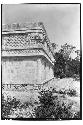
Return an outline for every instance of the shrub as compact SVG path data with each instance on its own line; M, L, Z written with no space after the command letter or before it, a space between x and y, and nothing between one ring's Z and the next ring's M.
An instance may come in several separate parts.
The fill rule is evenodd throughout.
M53 87L52 92L53 93L58 93L58 92L55 87L54 89Z
M31 102L26 102L22 103L14 97L12 98L8 96L7 95L7 99L6 100L3 94L2 97L2 119L9 118L34 118L35 117L34 110L28 107L31 106L32 108L33 104L32 106Z
M53 101L54 101L54 97L52 96L52 92L47 90L45 91L41 91L40 94L39 99L40 103L40 107L39 105L35 110L36 119L37 118L51 118L54 113L54 111L55 105Z
M61 89L57 92L60 94L66 94L65 90Z
M3 94L2 96L2 118L9 118L9 116L10 116L12 111L14 110L12 109L17 109L15 108L19 107L20 101L18 100L16 100L16 98L11 99L13 98L7 96L7 98L6 100Z
M53 118L57 120L60 119L65 119L74 118L74 117L73 113L71 109L73 104L71 103L67 105L63 102L62 104L58 96L53 97L55 96L53 96L51 91L48 90L44 91L44 90L40 92L39 101L40 101L40 105L35 109L35 114L37 119L38 118L48 119L51 118L49 119Z
M75 113L74 116L75 119L80 118L80 111L79 111Z
M2 95L2 117L3 119L8 118L39 118L48 119L52 119L52 118L56 120L61 119L78 118L80 118L80 112L77 112L73 113L71 109L72 109L72 107L73 103L71 103L67 105L67 104L62 101L64 100L60 100L59 96L53 96L53 95L52 91L46 90L47 91L43 90L40 92L38 93L40 93L39 100L39 105L38 103L35 109L32 104L30 102L26 102L22 104L19 100L16 100L16 98L7 97L7 99L4 98L4 95Z
M73 89L69 89L67 93L69 96L76 96L77 94L76 90Z

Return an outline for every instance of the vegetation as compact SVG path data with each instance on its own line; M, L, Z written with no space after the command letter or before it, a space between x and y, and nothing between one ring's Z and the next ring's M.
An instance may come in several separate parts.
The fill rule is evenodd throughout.
M32 106L34 105L30 103L32 102L26 102L22 104L21 102L14 97L12 98L7 96L7 98L6 100L3 94L2 97L2 119L9 118L34 118L34 112L31 110L30 110L29 106L33 107Z
M55 53L54 57L56 61L55 60L54 67L54 76L57 77L63 78L66 77L80 78L80 53L79 56L77 52L79 51L76 51L77 55L78 56L74 59L71 58L70 55L74 49L76 47L74 47L70 45L64 44L66 45L63 45L61 49L57 52Z
M3 119L8 118L30 118L45 119L45 120L48 119L53 119L57 120L64 119L79 119L80 117L80 111L75 111L77 112L72 111L72 109L73 103L72 102L67 104L67 102L66 104L63 100L61 101L59 97L60 96L54 96L53 93L54 90L50 91L51 90L41 90L43 91L39 92L40 96L39 97L39 103L34 105L29 102L22 103L18 100L15 98L12 99L11 97L7 97L7 99L5 99L3 95L2 100L2 117ZM70 91L69 95L73 96L77 93Z
M36 118L41 118L45 119L48 118L52 118L52 116L54 113L55 106L54 101L54 97L52 96L52 92L50 91L41 91L40 94L39 99L40 103L40 107L39 105L35 110Z
M13 109L17 109L15 108L19 107L20 101L18 100L15 99L17 98L10 99L12 98L7 96L7 98L6 100L3 94L2 96L2 118L9 118L9 116L13 110Z
M35 112L36 118L47 119L56 119L54 120L63 119L72 119L77 117L79 113L78 112L74 115L71 108L72 108L73 103L71 103L67 105L63 102L62 104L60 100L58 97L59 96L53 96L53 95L52 91L46 90L48 91L41 91L40 94L39 98L40 104L35 110Z
M76 90L73 89L69 89L67 93L69 96L76 96L77 94Z

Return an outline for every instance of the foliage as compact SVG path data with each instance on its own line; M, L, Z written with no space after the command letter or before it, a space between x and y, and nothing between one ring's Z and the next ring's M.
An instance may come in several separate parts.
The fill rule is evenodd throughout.
M54 97L52 96L52 92L47 90L48 91L43 91L43 89L40 93L39 99L40 103L40 107L39 105L35 110L36 118L48 118L52 117L54 111L55 105L53 101L54 101Z
M20 101L13 97L13 100L12 98L7 96L7 99L4 98L4 95L2 95L2 119L9 118L34 118L35 114L34 116L34 111L29 108L29 106L32 106L30 102L26 102L22 104Z
M53 88L52 93L56 93L61 94L72 96L77 96L77 93L75 89L70 89L70 88L66 90L65 89L61 89L57 91L55 88Z
M6 100L3 94L2 96L2 118L8 118L10 116L11 112L11 110L12 112L14 108L15 110L18 106L19 108L20 101L18 100L15 99L17 98L10 99L12 98L7 96L7 98Z
M51 44L53 51L54 53L58 45L54 43L51 43Z
M53 96L53 91L56 91L54 90L51 91L47 90L42 90L42 91L38 93L40 93L39 100L40 103L35 106L35 109L34 106L32 106L30 102L21 103L18 99L17 101L16 98L7 97L7 99L4 98L4 94L2 97L2 117L3 119L8 118L38 118L42 119L41 118L46 120L47 119L52 119L52 118L56 120L61 119L78 118L80 118L80 112L75 112L74 114L71 109L73 104L72 103L68 104L64 103L64 101L61 101L59 97L60 96ZM71 92L70 92L73 97L75 94Z
M61 53L64 57L65 59L69 59L70 58L70 54L74 51L75 47L71 45L68 45L67 43L63 45L61 45L61 50L60 48L59 53Z
M35 110L35 112L36 118L51 119L52 118L57 120L60 119L65 119L74 118L74 116L71 109L73 104L71 103L68 105L67 105L63 102L62 104L61 102L58 97L58 96L53 97L55 96L53 96L51 91L48 90L44 91L44 90L40 92L39 101L40 99L40 104Z
M80 119L80 111L78 111L78 112L74 114L74 118L76 119Z
M69 89L67 93L69 96L76 96L77 94L76 90L73 89Z
M66 77L74 77L74 79L76 75L76 77L79 76L80 78L80 60L76 59L78 58L72 59L71 60L70 55L74 48L73 46L65 44L66 45L63 45L61 49L60 48L59 52L56 52L54 56L55 60L54 67L54 76L57 77L63 78Z
M58 53L55 53L55 57L54 55L56 62L54 64L54 76L62 78L63 77L65 77L65 60L62 54Z

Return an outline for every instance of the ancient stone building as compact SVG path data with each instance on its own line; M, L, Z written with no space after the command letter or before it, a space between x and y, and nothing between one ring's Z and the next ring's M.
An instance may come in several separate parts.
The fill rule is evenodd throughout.
M47 35L46 31L44 27L43 23L39 22L40 23L31 23L17 24L13 24L3 25L2 30L2 81L3 89L8 90L8 89L10 90L19 89L26 86L27 90L28 89L33 86L35 87L36 86L41 85L48 80L52 79L54 74L53 73L53 60L54 62L52 47Z

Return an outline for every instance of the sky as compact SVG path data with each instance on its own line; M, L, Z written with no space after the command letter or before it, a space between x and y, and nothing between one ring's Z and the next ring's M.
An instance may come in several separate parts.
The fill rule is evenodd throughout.
M2 24L14 23L33 22L43 22L44 25L48 35L48 37L50 40L50 41L55 43L58 44L58 47L66 43L70 44L76 47L76 49L80 49L80 5L78 4L5 4L3 5L2 6Z

